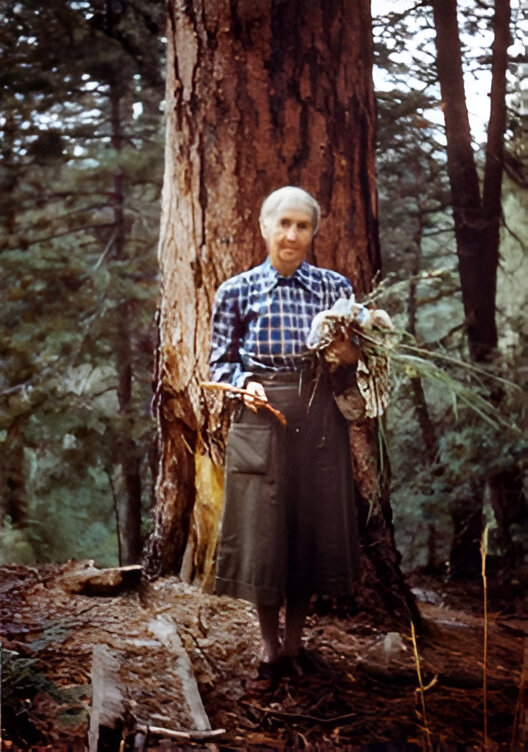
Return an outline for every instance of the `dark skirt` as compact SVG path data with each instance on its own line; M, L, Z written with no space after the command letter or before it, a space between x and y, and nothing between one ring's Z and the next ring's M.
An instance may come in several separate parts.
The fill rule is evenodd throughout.
M352 594L358 577L359 546L347 424L334 402L330 385L323 377L315 387L311 381L301 388L295 383L263 382L270 403L285 415L287 422L286 428L267 410L261 408L256 415L244 406L231 426L227 442L224 505L218 555L215 592L264 604L279 604L291 596Z

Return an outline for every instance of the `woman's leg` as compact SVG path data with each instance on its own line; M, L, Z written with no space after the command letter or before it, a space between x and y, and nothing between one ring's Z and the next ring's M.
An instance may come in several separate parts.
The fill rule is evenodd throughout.
M284 654L291 657L297 656L301 650L302 642L302 634L310 603L310 596L305 596L301 597L289 598L286 603L285 626L285 634L283 650Z
M268 663L276 662L279 658L281 653L281 648L279 636L279 619L280 605L265 605L257 602L256 606L260 627L262 644L261 661Z

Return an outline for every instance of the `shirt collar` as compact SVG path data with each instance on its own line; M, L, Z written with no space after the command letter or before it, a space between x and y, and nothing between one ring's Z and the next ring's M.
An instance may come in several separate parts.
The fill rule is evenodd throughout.
M303 261L290 278L298 282L316 297L322 298L323 294L320 281L315 276L312 272L312 266L305 261ZM280 279L286 279L272 266L269 256L261 266L261 281L264 292L271 291L274 287L278 285Z

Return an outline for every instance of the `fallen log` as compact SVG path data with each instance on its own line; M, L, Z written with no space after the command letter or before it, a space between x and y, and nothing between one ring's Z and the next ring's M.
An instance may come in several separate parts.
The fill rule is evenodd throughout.
M119 675L120 667L120 662L117 656L104 644L100 644L93 647L91 679L92 683L92 706L88 736L89 752L98 752L100 728L116 729L124 716L126 707L126 701L121 686L121 680Z
M147 628L153 637L148 639L137 639L112 635L112 648L105 644L94 645L92 661L92 708L89 732L89 752L96 752L102 741L112 748L134 732L139 736L153 734L169 738L192 739L205 739L225 733L223 729L212 729L199 692L191 663L173 620L166 616L159 615L147 623ZM158 708L163 708L165 712L162 720L167 722L167 726L151 725L147 719L154 719ZM138 674L142 676L141 687L137 684Z
M167 616L160 615L155 619L151 620L148 624L149 631L157 637L175 656L175 669L181 680L183 692L195 729L204 731L212 729L209 720L203 705L190 660L181 641L175 624L171 618Z
M99 569L89 564L68 572L60 579L64 589L73 594L81 594L93 596L112 596L117 595L127 588L135 587L140 581L143 567L136 565Z

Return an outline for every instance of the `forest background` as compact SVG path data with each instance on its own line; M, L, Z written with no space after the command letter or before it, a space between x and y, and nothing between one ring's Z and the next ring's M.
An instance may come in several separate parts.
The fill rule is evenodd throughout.
M164 9L162 3L87 0L41 3L25 0L0 4L0 30L4 59L0 75L2 148L0 171L2 227L0 231L2 304L0 316L1 367L0 563L24 563L92 558L101 566L137 561L152 527L158 448L152 405L157 343L156 314L159 296L157 249L164 154ZM506 145L496 311L499 349L478 368L522 387L516 390L465 369L445 369L445 380L432 380L410 370L395 374L391 406L384 424L391 465L391 495L397 543L405 569L466 576L479 572L479 540L485 522L490 523L492 560L518 573L528 559L526 441L527 330L526 173L526 20L521 3L512 3L509 52ZM458 264L440 92L436 75L432 9L427 4L408 2L386 4L373 0L376 93L378 102L377 169L383 273L376 299L424 351L438 353L444 366L452 359L470 364ZM464 2L459 11L469 108L488 99L493 10L491 2ZM481 174L485 158L486 123L481 114L473 120L474 153ZM486 420L462 400L463 388L486 399L494 408Z

